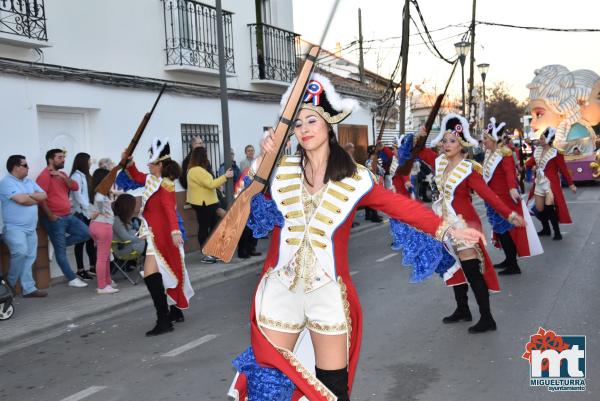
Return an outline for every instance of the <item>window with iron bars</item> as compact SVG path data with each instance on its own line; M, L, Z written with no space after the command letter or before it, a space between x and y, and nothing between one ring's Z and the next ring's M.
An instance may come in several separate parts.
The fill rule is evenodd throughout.
M47 41L47 33L44 0L0 0L0 32L36 40Z
M164 4L164 17L166 41L166 65L183 65L218 70L219 66L217 35L217 27L216 8L193 0L162 0ZM235 74L232 25L232 17L233 13L223 10L223 25L226 72Z
M300 35L271 25L261 23L259 24L248 24L250 31L251 57L252 79L268 80L272 80L284 82L290 82L295 78L298 67L298 39Z
M217 173L221 162L220 140L219 129L219 125L199 124L181 124L181 132L183 155L187 155L191 150L191 142L194 137L198 137L202 139L206 147L208 158L210 162L213 175Z

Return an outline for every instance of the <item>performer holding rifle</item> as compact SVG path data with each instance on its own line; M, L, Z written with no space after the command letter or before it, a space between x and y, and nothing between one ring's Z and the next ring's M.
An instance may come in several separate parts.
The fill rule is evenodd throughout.
M131 181L123 185L127 188L144 187L140 212L142 224L137 236L146 240L147 246L144 267L144 280L152 298L157 316L156 326L145 335L154 336L173 331L173 322L184 322L184 317L181 310L189 308L189 299L194 295L185 266L182 233L180 229L177 214L174 182L181 174L181 167L170 157L170 146L167 140L154 139L151 146L147 163L151 174L140 173L133 162L132 155L166 87L163 86L150 112L146 113L128 147L121 156L121 161L98 186L97 193L108 194L120 170L125 167L125 176L121 175L119 180Z
M327 78L315 73L311 75L313 60L319 49L314 47L296 83L284 96L282 103L286 105L275 133L266 137L262 149L262 160L253 164L254 180L238 198L238 202L257 181L267 184L272 200L267 200L262 194L252 200L252 213L248 224L256 234L266 235L272 228L272 239L252 305L251 318L251 347L233 362L239 373L230 392L239 400L297 400L303 396L312 401L348 401L357 365L362 334L362 315L357 293L350 278L348 263L348 240L357 207L366 206L380 210L418 230L406 230L395 239L399 241L416 240L413 235L428 243L428 254L442 255L442 238L452 237L471 244L484 239L478 230L451 227L427 208L405 196L393 193L376 183L367 169L355 163L337 141L334 126L344 120L357 106L357 101L341 98ZM271 175L269 163L279 151L289 129L289 123L299 143L300 155L281 159ZM445 268L438 266L441 257L433 258L420 254L426 266L419 266L430 275L436 270L443 275ZM316 366L307 366L298 350L306 345L316 360ZM213 236L232 240L217 230ZM204 250L211 249L211 239ZM242 221L239 216L231 221ZM295 113L300 102L300 112Z

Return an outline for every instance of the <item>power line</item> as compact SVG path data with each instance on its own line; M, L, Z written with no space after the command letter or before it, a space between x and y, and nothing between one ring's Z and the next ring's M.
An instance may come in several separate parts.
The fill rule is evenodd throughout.
M428 47L433 54L446 62L450 64L454 64L454 60L444 57L435 44L426 24L417 1L416 0L412 0L412 4L413 4L418 14L430 44L431 48ZM423 41L426 41L421 34L418 27L416 23L413 18L413 22Z
M600 29L588 28L554 28L542 27L526 26L507 24L491 22L482 21L478 21L475 23L479 25L500 26L498 27L512 28L530 30L542 31L563 32L581 33L590 32L600 32Z

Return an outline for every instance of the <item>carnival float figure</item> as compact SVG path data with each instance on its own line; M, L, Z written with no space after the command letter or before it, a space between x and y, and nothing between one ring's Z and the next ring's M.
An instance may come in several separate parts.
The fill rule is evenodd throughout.
M556 149L552 147L555 135L555 128L548 127L538 138L533 140L535 148L533 156L528 159L526 163L527 168L535 168L535 179L528 198L535 199L535 208L542 225L542 230L538 232L539 236L551 236L550 223L554 231L554 240L562 240L559 224L571 224L572 222L564 195L562 191L559 172L568 183L571 190L576 193L577 189L566 166L563 155Z
M348 401L354 380L362 337L362 313L357 293L350 277L348 263L348 241L356 207L367 206L384 212L396 221L399 231L394 231L394 240L403 244L406 258L411 257L414 266L413 279L421 280L435 272L450 278L455 261L444 249L441 239L450 238L471 244L484 240L478 230L450 226L427 208L405 196L392 193L374 181L371 173L365 168L356 164L338 143L333 126L345 119L356 106L356 101L341 98L327 78L315 73L311 76L298 114L293 123L293 132L300 145L299 156L283 157L274 171L269 187L271 200L260 193L252 199L252 209L248 224L257 236L266 236L272 229L272 237L251 310L251 346L233 361L238 373L230 392L238 400L267 401L275 400ZM265 138L262 148L263 154L276 151L272 134ZM251 169L250 176L257 170L258 160ZM282 103L286 104L287 92Z
M524 226L524 219L512 208L507 206L486 184L482 176L483 169L478 163L465 158L468 148L478 146L478 142L470 135L468 121L462 116L450 112L442 121L440 134L430 142L432 147L442 144L440 153L430 148L425 148L419 152L418 157L424 162L432 167L435 175L434 181L440 196L433 202L433 212L454 224L461 224L478 230L482 229L481 222L472 202L471 191L476 193L498 214L497 218L506 220L503 224L509 224L519 227ZM457 271L447 283L453 287L457 307L454 312L443 319L443 323L455 323L461 321L471 321L472 317L468 304L468 282L475 295L481 316L477 324L469 328L469 333L479 333L496 329L496 323L491 314L489 292L498 292L500 289L496 273L483 241L476 244L466 244L460 241L454 241L453 248L460 262ZM429 134L423 127L418 136L425 137Z
M516 168L513 156L513 151L508 147L504 145L505 122L497 123L493 116L483 134L483 143L486 149L483 165L483 179L494 193L514 212L525 219L526 227L515 227L499 217L491 205L486 203L486 207L488 220L493 230L493 238L499 243L505 254L505 260L493 266L506 268L498 273L502 275L521 274L517 261L517 256L522 257L534 256L543 253L543 250L527 208L520 196L516 174Z
M189 300L194 294L185 265L182 233L176 208L175 187L174 181L181 175L181 167L170 157L170 146L167 140L161 140L157 138L153 142L149 152L148 166L150 174L140 173L131 157L125 171L126 176L135 183L144 186L141 208L139 213L142 223L138 234L139 238L145 238L147 245L144 267L144 279L156 310L157 320L155 327L146 333L146 336L154 336L173 331L173 322L184 322L182 310L189 308Z
M555 129L554 147L564 155L568 167L571 171L576 181L592 180L593 171L589 165L595 158L596 136L592 128L600 118L600 101L597 96L600 89L599 76L591 70L579 70L571 72L565 67L560 65L549 65L535 71L535 76L531 83L526 86L530 89L529 100L529 107L532 117L531 125L536 139L549 127ZM596 99L594 99L594 88L596 88Z

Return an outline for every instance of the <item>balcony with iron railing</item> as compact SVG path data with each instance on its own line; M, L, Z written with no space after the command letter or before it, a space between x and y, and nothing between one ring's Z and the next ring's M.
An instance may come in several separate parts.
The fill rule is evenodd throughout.
M299 42L299 34L269 25L260 23L261 24L248 24L250 32L251 58L251 69L252 79L254 83L259 83L288 84L295 78L298 68Z
M164 4L164 17L166 48L166 70L203 72L211 74L218 74L219 67L216 8L193 0L162 0ZM226 71L229 76L235 74L235 70L232 25L232 17L233 13L223 10L223 22L225 57Z
M51 46L48 43L44 0L0 0L0 43L29 48L38 48Z

